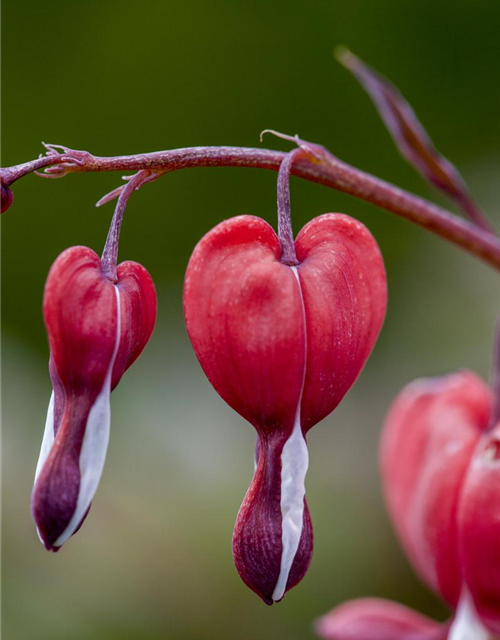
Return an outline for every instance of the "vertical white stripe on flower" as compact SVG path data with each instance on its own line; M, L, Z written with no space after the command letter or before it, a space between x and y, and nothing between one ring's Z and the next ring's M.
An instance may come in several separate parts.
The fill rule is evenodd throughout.
M298 284L302 307L305 346L303 379L296 412L294 425L291 436L284 445L281 457L281 498L280 502L282 518L282 551L280 571L272 597L275 603L283 598L291 569L298 549L302 533L303 525L305 486L305 478L309 462L307 446L301 429L301 404L304 387L307 356L307 337L305 311L300 282L296 267L291 267Z
M39 457L36 468L34 483L35 483L47 459L54 441L54 409L55 395L53 390L52 392L49 403L45 426Z
M461 596L454 620L449 632L448 640L489 640L491 636L487 629L483 625L479 618L470 595L465 589Z
M54 391L52 391L49 403L41 448L35 472L34 484L36 484L37 479L44 466L54 442L54 410L55 396ZM36 528L38 536L42 544L45 544L37 526Z
M97 489L102 474L109 440L110 426L110 400L112 372L118 351L121 331L121 319L120 296L118 287L114 286L116 296L117 310L116 336L114 349L102 389L90 410L88 417L80 455L80 482L78 498L76 508L67 527L54 543L54 546L61 546L68 540L78 527L90 505Z

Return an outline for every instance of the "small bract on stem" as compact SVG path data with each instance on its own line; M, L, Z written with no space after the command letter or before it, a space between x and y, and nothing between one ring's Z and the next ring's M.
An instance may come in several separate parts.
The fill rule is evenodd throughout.
M464 180L454 165L437 151L432 141L411 107L396 87L389 81L367 65L345 47L338 47L335 51L336 59L354 75L372 99L382 120L385 124L402 156L429 182L449 198L479 227L489 232L495 233L493 226L472 197Z

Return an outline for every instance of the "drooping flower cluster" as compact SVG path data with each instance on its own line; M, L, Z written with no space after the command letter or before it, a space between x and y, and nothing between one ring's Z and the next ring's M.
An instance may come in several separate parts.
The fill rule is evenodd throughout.
M438 232L498 267L500 251L491 226L470 195L458 171L436 149L410 107L393 86L344 49L339 57L369 91L404 157L433 184L453 199L472 221L471 226L341 162L322 147L278 133L298 146L278 162L266 152L248 166L278 167L278 234L261 218L242 216L224 221L204 236L193 252L185 275L184 306L187 330L200 364L219 395L257 430L254 475L237 517L233 535L233 558L242 580L269 605L277 602L304 577L312 558L313 530L304 490L308 465L307 432L335 409L356 379L373 349L385 317L387 293L384 265L376 241L362 224L342 214L325 214L310 221L294 240L290 213L289 180L294 161L294 171L381 205ZM455 612L450 622L436 623L398 604L367 598L340 606L319 620L317 630L326 640L491 640L500 636L500 432L498 399L492 406L490 390L475 374L463 372L440 379L416 381L402 392L391 409L384 429L381 464L388 507L403 545L418 574ZM46 548L55 552L79 529L90 508L103 469L110 429L109 394L149 341L156 317L156 294L149 273L137 263L127 262L117 267L118 240L125 206L131 193L173 167L185 167L190 150L179 150L178 159L147 156L137 173L99 202L118 201L102 259L85 247L72 247L59 256L49 274L44 295L44 313L51 353L49 367L53 388L32 497L32 509L39 536ZM26 173L46 166L47 175L55 178L83 166L93 171L104 159L56 145L46 145L49 157L0 171L2 212L12 204L11 183ZM242 154L228 147L222 155L231 163L241 164ZM492 386L500 393L500 338L496 381ZM189 162L199 159L199 149Z
M387 505L400 540L416 572L454 611L452 621L442 625L428 620L401 606L378 600L362 600L342 605L318 621L318 633L327 640L408 640L489 640L500 635L500 424L491 424L492 394L486 384L474 373L463 371L441 378L415 381L403 390L393 404L386 419L381 446L381 469Z

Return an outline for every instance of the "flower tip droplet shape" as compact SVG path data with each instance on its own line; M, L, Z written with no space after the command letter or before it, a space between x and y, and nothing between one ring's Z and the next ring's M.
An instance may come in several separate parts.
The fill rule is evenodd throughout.
M88 512L102 472L109 437L110 417L109 396L127 368L137 359L151 336L156 318L156 294L152 279L144 267L134 262L124 262L118 266L116 283L103 276L100 257L87 247L72 247L63 252L52 266L45 287L43 309L51 353L49 367L53 388L32 497L32 511L40 538L48 550L56 551L80 527Z
M302 229L295 242L298 266L288 266L280 262L281 250L279 239L270 225L255 216L241 216L224 221L204 236L193 252L185 277L184 306L187 330L200 364L215 389L228 404L254 426L259 437L257 465L253 479L239 512L233 535L233 555L237 569L244 582L268 604L278 601L305 575L312 556L312 526L305 497L305 481L308 459L305 437L308 430L334 409L358 376L378 336L385 314L387 293L384 265L375 240L360 222L341 214L326 214L313 220Z

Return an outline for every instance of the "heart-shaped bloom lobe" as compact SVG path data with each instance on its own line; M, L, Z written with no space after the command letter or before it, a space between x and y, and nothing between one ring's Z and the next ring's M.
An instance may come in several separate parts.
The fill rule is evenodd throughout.
M462 564L464 575L464 579L480 618L489 630L500 638L500 423L481 438L464 481L459 508L459 522Z
M298 266L288 266L280 262L281 246L274 230L262 219L251 216L240 216L223 222L207 234L195 248L187 269L184 294L184 306L187 330L197 356L209 380L227 403L254 426L258 433L257 460L254 478L239 512L233 536L233 553L237 569L245 583L269 604L278 600L305 575L312 555L312 527L306 502L304 485L308 462L305 433L335 408L359 374L376 340L384 319L387 293L383 262L375 240L362 224L342 214L326 214L313 220L302 229L295 242Z
M317 620L315 626L317 634L325 640L448 640L448 623L441 624L429 619L402 605L381 599L367 598L352 601L339 606Z
M401 542L419 575L453 607L457 607L463 587L458 525L458 512L463 482L478 442L487 426L491 408L491 395L485 383L472 372L464 371L441 378L418 380L407 386L399 395L391 407L384 426L381 447L381 466L384 490L387 504Z
M144 267L135 262L123 262L117 268L117 281L113 282L103 275L100 257L87 247L72 247L63 252L52 266L45 287L43 308L51 355L49 367L53 388L32 497L32 511L39 535L47 549L55 551L79 528L89 509L102 472L109 437L110 419L109 396L125 371L142 352L152 332L156 316L156 294L152 279Z

